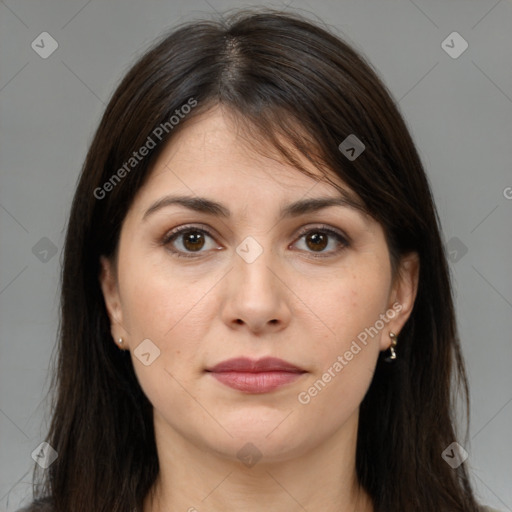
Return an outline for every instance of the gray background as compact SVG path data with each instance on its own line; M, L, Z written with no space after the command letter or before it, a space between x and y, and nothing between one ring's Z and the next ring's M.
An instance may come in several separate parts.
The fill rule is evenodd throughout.
M325 20L372 62L397 100L414 137L431 182L451 256L460 331L470 379L472 416L468 462L480 501L504 510L512 510L512 385L511 364L512 292L511 251L512 175L512 4L509 0L469 1L424 0L320 1L308 3L296 0L288 7ZM158 1L45 1L7 0L0 2L1 44L0 103L2 119L0 213L1 246L0 295L1 318L0 407L0 510L11 510L29 499L33 461L30 455L45 437L49 406L43 399L49 383L48 367L55 343L58 320L58 289L63 232L77 176L97 124L116 83L134 60L161 31L180 22L251 4L216 0ZM44 60L30 45L43 32L49 32L58 43L58 49ZM455 30L470 44L458 58L450 57L440 44Z

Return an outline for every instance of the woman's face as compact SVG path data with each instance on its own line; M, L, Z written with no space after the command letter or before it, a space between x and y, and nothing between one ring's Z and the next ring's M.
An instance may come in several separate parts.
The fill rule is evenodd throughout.
M415 294L417 267L412 257L402 263L402 278L393 282L387 245L381 225L358 210L342 204L315 209L296 206L312 199L343 199L338 190L325 182L317 181L278 161L254 152L218 108L194 120L165 147L145 185L139 191L123 223L116 265L104 258L101 280L115 339L124 338L122 347L129 348L140 385L154 407L155 428L171 437L231 459L249 442L270 462L297 457L339 435L355 434L359 407L371 381L379 352L390 347L389 331L399 332L410 312ZM207 371L222 361L240 357L252 359L275 357L297 366L303 373L223 374ZM173 201L177 196L195 199L195 209ZM278 388L264 385L280 381ZM235 388L224 383L232 378Z

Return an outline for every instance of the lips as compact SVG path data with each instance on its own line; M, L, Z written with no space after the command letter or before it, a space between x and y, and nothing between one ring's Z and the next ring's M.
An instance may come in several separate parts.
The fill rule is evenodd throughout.
M248 358L241 357L227 360L217 364L213 367L206 370L206 371L218 373L225 372L238 372L249 373L272 372L304 373L304 370L288 362L281 359L271 357L267 357L257 360L252 360Z
M238 358L232 359L222 362L207 370L217 381L231 388L247 393L257 394L258 393L267 393L275 390L283 386L294 382L307 372L304 370L288 362L280 359L269 357L257 360L253 360L246 358Z

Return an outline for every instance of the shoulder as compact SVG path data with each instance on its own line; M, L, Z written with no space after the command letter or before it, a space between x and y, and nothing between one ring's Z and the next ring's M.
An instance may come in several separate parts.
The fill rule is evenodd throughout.
M53 508L48 498L36 500L31 503L23 508L16 511L17 512L53 512Z
M17 512L53 512L53 508L51 504L48 499L43 499L41 500L37 500L33 502L29 505L23 508L16 511ZM486 506L480 505L480 512L501 512L497 509Z

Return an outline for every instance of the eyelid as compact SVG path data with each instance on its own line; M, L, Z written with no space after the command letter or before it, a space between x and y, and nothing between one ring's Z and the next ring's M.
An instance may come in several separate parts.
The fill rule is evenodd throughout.
M216 236L211 228L198 224L185 224L187 225L182 225L167 231L159 243L164 246L168 246L173 239L177 239L181 233L185 233L191 231L198 231L206 235L215 240ZM196 258L206 251L198 251L197 253L191 252L185 252L172 248L173 249L168 248L168 250L178 257L191 258L189 259Z
M336 249L328 251L321 251L317 252L313 251L300 251L306 253L306 258L320 260L339 256L343 251L352 246L352 239L342 231L329 225L323 224L319 225L309 225L302 228L298 233L294 242L289 245L294 245L306 235L309 233L320 232L326 233L330 238L335 238L339 246Z
M318 230L319 231L324 231L328 233L334 234L338 236L344 240L348 245L352 243L352 241L348 235L343 231L330 225L320 223L316 225L307 225L300 229L296 236L300 238L302 236L312 231Z
M166 232L162 239L162 243L167 243L175 236L183 232L195 230L205 233L214 239L216 235L214 235L213 230L207 226L199 224L186 224L184 225L178 226Z

